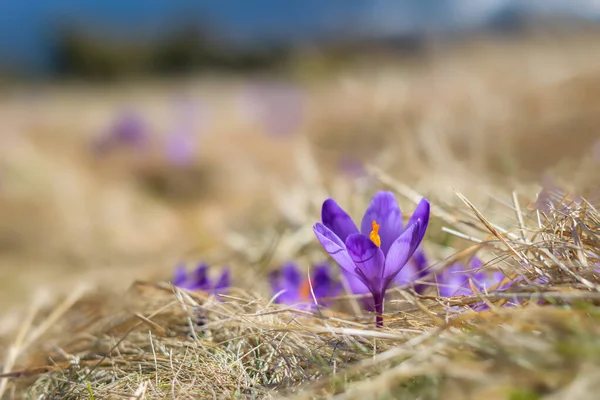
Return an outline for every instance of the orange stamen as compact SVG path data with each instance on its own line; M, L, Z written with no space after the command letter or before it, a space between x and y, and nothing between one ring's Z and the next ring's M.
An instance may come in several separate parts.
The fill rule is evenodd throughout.
M379 247L381 246L381 239L378 232L379 232L380 225L374 220L372 222L372 230L369 236L370 240Z
M311 289L310 285L309 280L305 280L301 285L299 290L300 298L303 300L309 300L311 297Z

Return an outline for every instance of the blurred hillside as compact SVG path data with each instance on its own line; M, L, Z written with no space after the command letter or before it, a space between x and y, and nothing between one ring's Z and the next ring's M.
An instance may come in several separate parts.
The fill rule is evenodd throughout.
M68 77L72 76L90 79L111 79L147 76L170 76L204 70L218 70L229 73L273 70L283 65L288 55L287 48L275 47L246 50L242 49L233 51L219 42L211 42L210 37L192 26L153 42L146 42L119 40L108 40L102 37L94 37L75 29L66 29L58 37L55 54L55 71L59 76Z
M600 9L595 1L487 0L474 4L466 0L428 0L378 1L356 0L335 1L324 3L317 0L281 2L274 0L260 0L249 5L242 2L222 2L179 0L165 2L157 0L122 2L83 3L73 0L47 0L33 5L15 0L0 3L0 71L10 75L27 76L33 74L49 77L66 74L105 78L124 75L174 73L200 68L239 70L271 69L286 61L290 52L300 49L319 48L325 53L333 47L369 49L373 47L410 47L432 38L446 40L479 32L498 32L504 34L539 27L558 27L579 30L598 21Z
M54 83L5 89L0 98L0 270L5 282L0 299L6 306L15 299L29 296L29 288L48 284L65 289L75 282L93 282L113 286L117 271L121 287L136 279L167 279L173 265L182 258L202 258L219 264L226 258L235 269L236 257L224 254L253 254L270 245L268 239L291 229L308 242L321 200L334 193L343 198L355 192L369 192L374 180L366 175L364 164L374 164L422 194L442 202L455 202L455 188L483 207L495 203L489 193L517 189L532 202L542 186L552 183L596 199L600 116L600 50L597 32L561 36L523 35L517 40L475 36L454 46L430 46L418 51L408 45L410 57L395 57L386 52L324 68L317 52L290 60L292 73L285 75L203 74L178 80L136 79L112 85L91 85L82 82ZM252 235L262 232L258 243L247 244L238 234ZM285 261L285 256L276 254L260 268Z

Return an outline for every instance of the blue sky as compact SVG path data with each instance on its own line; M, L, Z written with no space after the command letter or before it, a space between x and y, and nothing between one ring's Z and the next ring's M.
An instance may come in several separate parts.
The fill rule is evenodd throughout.
M600 1L596 0L33 0L0 0L0 64L12 62L29 67L43 64L50 54L53 34L61 23L71 22L84 26L94 32L110 32L112 36L125 35L143 38L164 34L184 21L193 22L206 21L227 37L242 42L259 42L266 39L308 39L326 35L370 35L395 35L399 33L474 27L482 24L494 14L510 7L537 13L553 11L574 12L587 16L600 14Z

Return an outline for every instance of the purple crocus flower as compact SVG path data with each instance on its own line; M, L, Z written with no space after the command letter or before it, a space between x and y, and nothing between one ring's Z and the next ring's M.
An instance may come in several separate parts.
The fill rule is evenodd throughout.
M221 293L226 291L230 285L230 272L228 268L224 268L219 277L216 281L212 280L208 277L208 265L204 263L200 263L192 272L187 272L185 264L181 263L176 267L172 282L174 286L189 290L201 290L206 292Z
M353 157L349 156L345 156L340 160L339 165L341 172L348 176L355 177L364 177L369 176L363 164L357 159Z
M186 166L190 165L195 161L196 151L196 144L193 136L187 132L177 131L170 135L167 139L165 146L166 157L170 164L174 166Z
M439 295L442 297L463 296L469 296L475 293L473 289L469 284L470 279L478 292L485 292L491 288L501 283L505 277L503 273L498 271L490 273L481 270L483 263L477 257L473 257L470 262L470 266L460 263L454 263L447 268L436 275L436 279L438 284Z
M348 273L355 275L368 289L372 295L375 309L377 326L383 326L383 304L386 291L406 264L422 241L429 222L430 206L427 199L422 199L405 227L403 227L402 215L398 204L392 192L380 191L373 198L362 219L360 232L348 214L332 199L327 199L322 205L322 223L317 223L313 229L319 241L335 261Z
M148 133L146 125L140 115L132 110L123 110L116 118L113 124L105 136L96 142L95 147L96 151L100 153L105 153L117 148L122 147L136 149L143 147L148 143Z
M405 267L400 272L395 279L396 284L401 287L412 286L417 294L423 294L428 287L428 284L415 282L424 279L428 274L428 260L424 252L421 248L417 248L413 255Z
M304 305L310 307L314 306L314 301L311 291L311 286L315 299L329 298L337 296L341 291L341 285L332 278L329 264L325 263L316 265L312 271L309 284L309 280L304 278L296 264L292 263L287 263L282 266L280 270L274 271L269 274L270 284L274 295L278 295L274 302L282 304L293 304L304 303Z
M542 189L538 195L535 203L533 203L534 207L545 213L549 214L554 211L558 211L561 213L569 213L570 208L578 207L583 203L583 199L579 196L571 194L562 188L556 185L548 175L545 175L542 180Z
M404 268L402 268L390 286L407 287L412 286L416 293L423 294L428 286L425 284L414 282L423 278L427 275L427 267L428 261L424 253L421 249L417 249ZM343 275L347 282L351 292L356 295L362 295L370 292L366 285L355 275L343 269ZM362 298L363 302L364 308L370 311L374 311L374 303L372 298Z
M170 164L176 166L188 166L194 163L198 152L198 123L200 119L206 119L206 111L203 103L198 103L186 98L182 98L177 101L175 128L166 138L165 149L166 157ZM199 111L200 115L196 115Z

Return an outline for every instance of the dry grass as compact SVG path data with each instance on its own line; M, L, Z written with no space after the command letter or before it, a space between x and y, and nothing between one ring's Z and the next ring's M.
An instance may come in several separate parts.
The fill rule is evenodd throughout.
M310 104L303 137L275 140L257 137L256 127L235 116L231 103L234 81L193 85L191 90L212 94L215 111L200 164L191 170L172 171L155 153L139 160L126 155L99 162L82 151L81 135L102 122L115 101L115 93L85 89L51 92L42 115L19 128L25 135L12 137L2 152L2 173L0 233L4 315L0 330L0 351L4 355L0 391L4 398L92 399L211 398L281 398L533 399L596 398L600 360L600 215L598 211L598 164L589 150L597 137L600 63L597 40L566 38L560 48L538 39L515 43L478 42L450 52L440 51L416 65L390 63L366 72L357 67L326 81L310 81L306 86ZM391 294L383 329L374 329L372 315L356 312L356 298L342 295L330 308L308 313L272 304L265 277L268 270L291 258L306 266L325 257L311 231L324 198L331 195L357 216L373 192L382 187L396 192L403 210L410 210L423 194L431 200L433 217L425 245L433 272L477 252L488 268L499 268L514 282L509 291L446 299L399 290ZM235 289L219 298L177 289L167 283L173 264L180 258L232 265ZM160 99L168 89L152 86L141 94L129 91L162 126ZM337 169L344 152L368 162L368 177L354 178ZM550 208L534 203L544 171L566 190L545 190L540 197L551 200ZM82 104L81 119L69 127L70 111ZM490 310L475 312L468 305L484 301ZM199 179L203 172L220 178L210 182ZM160 180L162 191L149 184ZM14 128L21 119L12 114ZM38 132L52 133L52 141Z
M359 317L346 313L348 299L339 299L337 307L312 314L271 305L268 300L239 289L218 299L176 289L167 284L136 283L120 298L108 300L105 292L76 294L54 306L35 307L24 321L18 339L7 347L19 355L21 368L10 368L9 398L25 391L33 398L135 398L135 392L148 398L275 397L285 394L307 399L335 394L345 399L376 395L397 398L458 398L537 398L577 394L579 399L594 391L600 352L599 277L592 267L599 262L600 214L586 204L539 216L537 211L518 215L525 225L504 230L475 211L471 215L455 210L439 209L435 216L443 220L451 216L457 220L444 226L473 237L477 248L517 282L509 292L446 300L431 296L415 296L406 291L390 305L385 330L374 330L370 316ZM490 304L491 310L473 313L466 305L480 301ZM502 304L519 299L519 307L502 308ZM543 277L543 284L532 281ZM465 309L457 315L456 307Z

